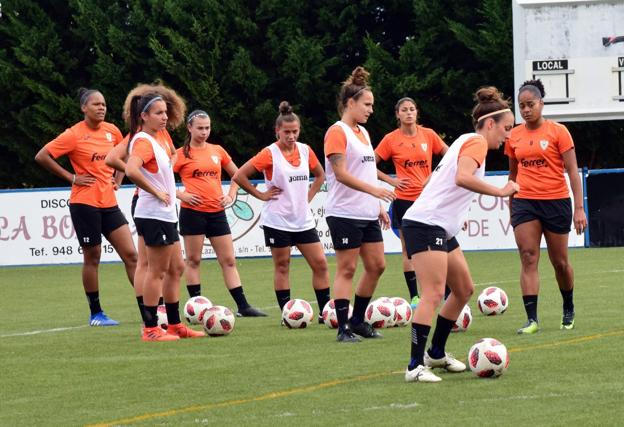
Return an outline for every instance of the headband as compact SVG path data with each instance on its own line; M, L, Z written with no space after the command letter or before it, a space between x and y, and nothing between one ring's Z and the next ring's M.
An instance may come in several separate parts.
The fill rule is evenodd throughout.
M163 100L164 99L160 96L157 96L149 100L143 108L141 112L142 113L147 112L149 108L154 102L159 100Z
M498 110L484 115L478 118L477 121L478 122L479 122L489 117L493 116L506 112L511 112L511 110L510 108L506 108L504 109Z
M98 92L97 90L89 89L90 90L86 90L80 98L80 105L82 106L86 104L90 96L95 93Z
M209 117L207 113L203 111L195 111L188 116L186 123L188 124L196 117Z

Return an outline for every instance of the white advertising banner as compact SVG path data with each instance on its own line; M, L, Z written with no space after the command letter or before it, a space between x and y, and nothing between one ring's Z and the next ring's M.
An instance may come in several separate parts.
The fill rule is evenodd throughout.
M29 190L5 190L0 192L0 266L82 263L82 252L77 240L68 209L70 191L67 187ZM457 237L463 250L512 249L516 247L509 219L508 203L506 199L480 195L475 195L469 211L465 218L466 227ZM270 251L264 244L263 232L258 225L262 202L240 190L236 200L226 211L233 237L236 257L270 256ZM324 218L325 186L310 204L322 244L327 254L334 254L328 227ZM130 224L130 229L136 240L136 232L130 213L130 206L135 187L125 186L117 191L118 204ZM386 253L401 253L401 247L396 230L385 230L383 234ZM103 237L101 262L121 261L112 247ZM492 185L503 186L507 179L507 175L485 176ZM584 237L570 233L570 246L584 246ZM214 252L206 238L203 254L203 258L215 258ZM387 210L389 204L382 203ZM258 183L261 189L265 183ZM293 254L300 254L294 248ZM225 184L224 191L229 187Z

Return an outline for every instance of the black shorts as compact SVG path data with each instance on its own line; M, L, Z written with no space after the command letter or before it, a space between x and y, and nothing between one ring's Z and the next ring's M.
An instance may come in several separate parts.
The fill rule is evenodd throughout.
M128 224L127 220L117 205L109 208L99 208L84 204L70 204L69 208L72 221L80 246L84 247L88 247L100 245L102 240L101 235L107 236L113 231L122 226Z
M208 238L232 234L224 211L214 212L205 212L187 208L181 208L179 217L180 229L180 234L184 236L189 235L204 235Z
M378 220L363 220L338 217L325 217L330 231L333 245L335 250L340 250L358 248L364 243L374 243L383 241L381 228Z
M538 219L544 229L557 234L567 234L571 231L572 217L571 198L548 200L541 200L514 198L511 204L511 224L513 228L523 223Z
M138 194L134 194L131 203L131 215L134 220L134 218L137 202L139 197Z
M402 224L402 229L406 247L407 255L409 259L413 254L429 250L438 251L451 252L459 247L459 244L455 237L447 240L446 232L443 228L438 226L425 224L418 222L405 219Z
M402 220L405 213L412 205L415 201L401 199L397 199L392 202L392 213L391 224L392 228L401 230L402 225Z
M298 232L286 231L273 228L266 226L262 226L265 239L265 245L269 247L279 248L295 246L299 244L319 243L320 241L316 228Z
M162 246L171 245L180 240L177 228L177 223L168 222L155 219L139 218L135 218L135 224L138 235L143 237L146 246Z

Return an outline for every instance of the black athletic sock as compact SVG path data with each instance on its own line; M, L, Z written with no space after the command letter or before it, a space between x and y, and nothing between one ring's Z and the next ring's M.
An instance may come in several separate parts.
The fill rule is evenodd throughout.
M445 345L455 320L450 320L438 315L429 353L430 356L435 359L439 359L445 356Z
M349 310L349 299L334 299L335 306L339 330L343 330L347 326Z
M566 311L574 311L573 294L573 289L568 290L564 290L560 289L560 292L562 296L563 300L563 310Z
M450 294L451 293L451 289L447 286L449 285L445 285L445 289L444 300L446 300Z
M136 298L139 309L143 323L146 323L146 320L144 310L144 305L143 296L137 296Z
M286 289L282 290L275 290L275 293L279 307L280 307L280 311L283 311L284 306L289 302L291 297L290 294L290 289Z
M238 309L244 309L250 306L246 299L243 289L242 285L240 286L229 290L229 291L234 300L237 305Z
M85 292L87 297L88 302L91 314L92 315L102 312L99 299L99 291L95 291L93 292Z
M365 313L369 303L372 297L362 297L355 294L353 313L351 319L351 324L354 326L361 324L364 320Z
M154 327L158 326L157 317L157 306L148 306L144 305L144 311L145 327Z
M430 331L430 326L414 323L412 323L411 348L411 359L407 369L411 370L415 369L418 365L424 365L424 353L427 341L428 336Z
M538 321L537 314L538 295L523 295L523 301L528 321L533 320L537 322Z
M410 299L414 298L415 296L419 296L417 286L417 281L416 276L414 271L405 271L404 274L405 280L409 291L410 297Z
M165 304L167 315L168 324L173 325L175 325L181 323L179 312L179 301L177 301L172 303L168 303L166 302Z
M319 309L318 311L320 316L321 315L324 308L330 299L330 291L329 286L328 288L322 289L316 289L314 290L316 297Z
M164 303L164 299L162 296L159 298L158 305L163 305Z
M190 298L198 296L202 295L201 294L201 284L197 283L199 284L188 284L187 286L187 290Z

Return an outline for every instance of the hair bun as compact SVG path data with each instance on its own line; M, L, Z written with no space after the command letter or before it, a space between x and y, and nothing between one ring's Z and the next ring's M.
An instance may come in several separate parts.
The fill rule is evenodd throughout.
M290 105L288 101L281 101L278 108L279 113L282 115L292 114L293 113L293 109L291 105Z
M367 85L370 74L369 72L365 70L363 66L357 66L352 72L350 78L350 83L359 86L365 86Z
M546 97L545 96L545 89L543 84L541 80L539 79L535 79L533 80L528 80L524 82L520 88L520 92L525 86L533 86L537 88L542 98Z
M480 104L497 103L504 102L502 98L502 94L493 86L483 87L477 90L475 96L475 100Z

